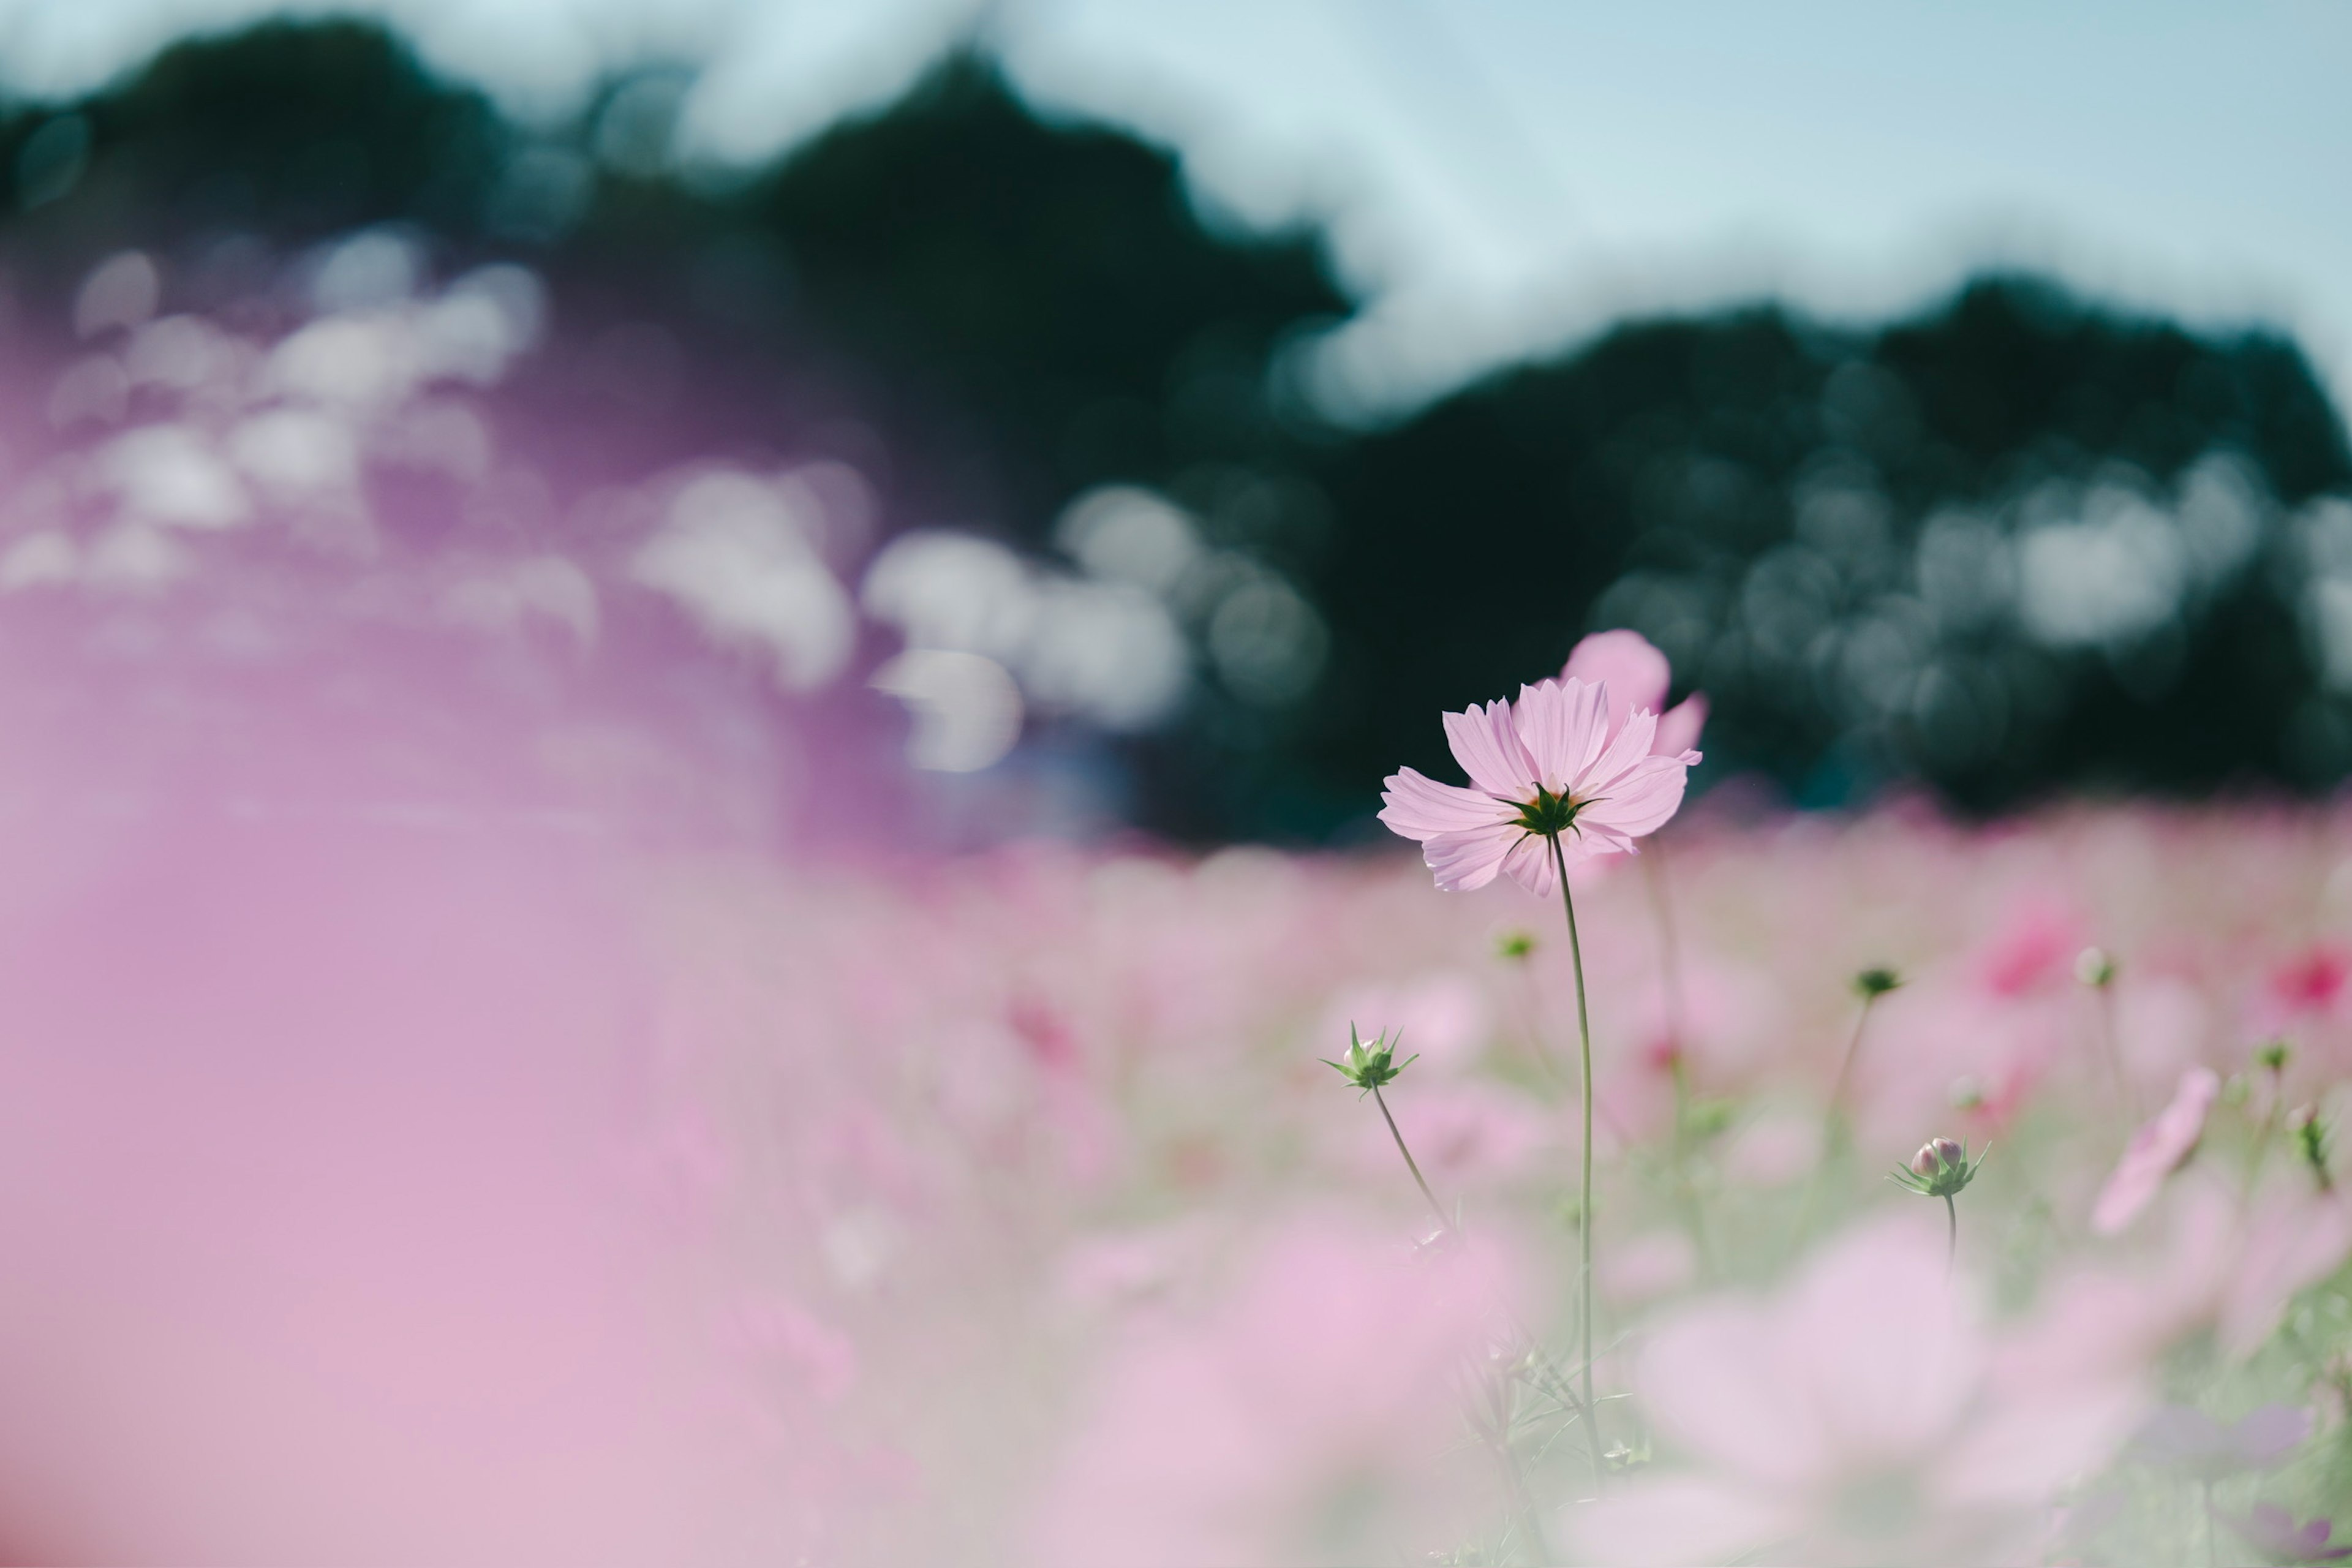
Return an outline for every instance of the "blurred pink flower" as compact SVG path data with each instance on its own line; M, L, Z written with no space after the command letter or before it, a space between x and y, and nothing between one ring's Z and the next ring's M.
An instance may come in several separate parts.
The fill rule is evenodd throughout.
M1709 710L1706 697L1696 691L1671 710L1664 707L1671 684L1671 667L1666 656L1636 631L1620 629L1590 634L1577 643L1561 672L1561 680L1575 679L1605 687L1611 693L1611 721L1621 724L1634 709L1648 709L1660 714L1652 744L1654 754L1677 754L1696 745Z
M1024 1561L1116 1568L1120 1565L1375 1561L1394 1557L1400 1538L1427 1547L1453 1544L1493 1502L1491 1471L1458 1446L1464 1374L1484 1363L1493 1317L1513 1302L1517 1270L1489 1245L1412 1253L1379 1234L1328 1218L1300 1220L1270 1240L1230 1296L1195 1321L1156 1320L1115 1356L1043 1493ZM1457 1477L1441 1457L1450 1448L1469 1465Z
M2140 1396L2130 1378L2021 1383L2000 1375L2001 1359L1960 1291L1944 1289L1942 1239L1931 1227L1880 1220L1833 1242L1777 1300L1716 1298L1667 1322L1641 1356L1635 1379L1643 1410L1661 1441L1704 1467L1645 1479L1565 1517L1566 1531L1581 1552L1610 1563L1693 1563L1764 1550L1771 1560L1816 1563L1933 1560L2005 1561L2075 1474L2105 1459L2130 1431Z
M2227 1426L2191 1406L2174 1405L2160 1407L2132 1438L2132 1454L2144 1461L2209 1483L2248 1472L2274 1468L2312 1436L2315 1419L2308 1409L2274 1403L2263 1405Z
M2075 960L2085 944L2087 931L2081 919L2064 900L2046 891L2026 897L2010 909L2001 926L1978 959L1979 977L1988 990L2000 996L2012 997L2072 983Z
M2255 1503L2245 1517L2222 1516L2242 1537L2273 1561L2287 1563L2336 1563L2352 1556L2352 1547L2331 1547L2332 1521L2321 1517L2298 1525L2292 1512L2273 1503Z
M2189 1157L2201 1137L2205 1119L2221 1089L2218 1076L2210 1069L2198 1067L2182 1075L2171 1102L2151 1121L2137 1130L2093 1206L2092 1229L2100 1236L2117 1236L2142 1212L2156 1194L2163 1181Z
M1504 871L1532 892L1548 894L1556 881L1549 835L1555 835L1570 864L1599 853L1635 853L1634 840L1664 826L1681 804L1687 769L1698 753L1653 754L1657 716L1644 708L1613 718L1606 688L1573 679L1524 687L1517 704L1497 701L1443 717L1454 754L1471 778L1473 788L1444 784L1406 767L1387 780L1381 819L1394 831L1423 843L1425 861L1445 890L1475 890Z

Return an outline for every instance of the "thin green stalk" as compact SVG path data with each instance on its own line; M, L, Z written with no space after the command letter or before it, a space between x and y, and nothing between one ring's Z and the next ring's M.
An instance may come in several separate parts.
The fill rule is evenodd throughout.
M1678 1058L1684 1043L1684 1030L1679 942L1668 888L1663 838L1654 836L1647 853L1642 857L1654 919L1659 929L1661 976L1669 1042Z
M1956 1262L1957 1242L1957 1211L1953 1196L1948 1193L1944 1197L1948 1211L1948 1247L1947 1277L1948 1281Z
M1549 845L1561 891L1575 974L1580 1047L1582 1142L1580 1209L1581 1373L1583 1399L1589 1423L1588 1444L1597 1492L1605 1487L1605 1465L1593 1385L1594 1269L1593 1265L1593 1086L1591 1030L1580 939L1564 852L1557 834L1549 836Z
M1455 1226L1434 1196L1408 1148L1376 1084L1371 1091L1410 1173L1437 1217L1444 1231L1451 1235Z
M1844 1097L1869 1018L1877 998L1877 992L1863 995L1854 1027L1834 1083L1828 1105L1832 1127L1843 1131Z

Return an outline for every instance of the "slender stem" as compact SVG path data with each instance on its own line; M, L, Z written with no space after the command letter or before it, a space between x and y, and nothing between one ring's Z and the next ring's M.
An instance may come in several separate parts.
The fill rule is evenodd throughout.
M1863 994L1855 1022L1828 1101L1826 1119L1827 1143L1822 1160L1816 1163L1806 1185L1791 1240L1791 1247L1801 1246L1810 1232L1828 1160L1852 1144L1851 1130L1844 1114L1844 1099L1866 1026L1880 993L1873 989Z
M1667 880L1663 838L1653 836L1648 853L1643 857L1654 915L1659 929L1661 976L1669 1043L1678 1057L1684 1043L1684 1024L1679 944Z
M1844 1097L1866 1026L1879 994L1875 990L1868 992L1863 996L1853 1028L1830 1097L1829 1110L1833 1127L1843 1128Z
M2130 1081L2125 1069L2115 998L2115 978L2111 977L2097 988L2097 1006L2102 1037L2126 1127L2130 1127L2137 1119Z
M1947 1193L1944 1197L1948 1211L1948 1251L1947 1278L1950 1277L1956 1260L1957 1242L1957 1210L1952 1195Z
M1376 1084L1372 1089L1372 1094L1411 1173L1439 1221L1444 1231L1450 1234L1454 1230L1454 1224L1434 1196L1408 1148Z
M2270 1100L2250 1153L2246 1179L2247 1194L2250 1201L2258 1183L2263 1161L2275 1131L2284 1097L2283 1071L2282 1068L2272 1070Z
M1581 1375L1583 1400L1589 1419L1588 1446L1591 1458L1596 1490L1605 1488L1605 1470L1597 1406L1593 1393L1593 1088L1591 1030L1580 943L1563 848L1556 833L1549 840L1559 885L1570 937L1576 987L1580 1050L1582 1131L1580 1208Z
M2218 1556L2216 1519L2212 1505L2212 1484L2210 1479L2200 1482L2205 1527L2206 1561L2209 1568L2216 1568Z

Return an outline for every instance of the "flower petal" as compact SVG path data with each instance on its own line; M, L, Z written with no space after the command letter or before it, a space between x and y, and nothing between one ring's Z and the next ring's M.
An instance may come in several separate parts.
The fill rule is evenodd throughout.
M1544 787L1556 794L1562 793L1601 751L1608 732L1606 689L1580 680L1545 681L1523 688L1513 710L1514 721Z
M1660 716L1652 744L1653 752L1673 756L1696 748L1709 712L1709 704L1704 693L1695 693Z
M1672 818L1681 803L1687 779L1687 765L1678 757L1651 756L1640 759L1627 773L1609 786L1609 794L1581 809L1578 823L1589 836L1599 830L1630 839L1648 835Z
M1577 795L1605 795L1639 763L1651 757L1656 716L1646 710L1637 710L1628 716L1622 728L1617 731L1605 749L1574 783Z
M1486 827L1439 834L1424 842L1424 858L1441 889L1451 891L1472 891L1491 882L1524 832L1510 824L1499 824Z
M1441 834L1470 831L1513 819L1514 807L1480 792L1434 781L1406 767L1386 780L1380 820L1400 836L1423 841Z
M1549 895L1557 886L1549 840L1528 833L1512 847L1503 864L1503 870L1522 887L1539 896Z
M1670 687L1671 668L1667 657L1636 631L1620 629L1591 634L1577 643L1560 674L1563 680L1572 678L1607 687L1611 700L1608 715L1612 731L1622 724L1625 715L1637 708L1655 710L1663 707Z
M1443 721L1452 752L1477 789L1499 799L1524 802L1533 798L1537 770L1514 726L1509 704L1499 700L1458 713L1444 713Z

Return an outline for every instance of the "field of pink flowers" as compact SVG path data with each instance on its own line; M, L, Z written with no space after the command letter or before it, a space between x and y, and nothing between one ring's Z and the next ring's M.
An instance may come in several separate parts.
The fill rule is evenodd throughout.
M2325 1562L2352 1486L2352 1227L2329 1148L2352 1066L2352 818L2334 810L2081 805L1984 828L1899 805L1850 819L1680 800L1700 709L1652 715L1666 679L1621 644L1603 694L1574 681L1445 719L1475 788L1399 774L1385 819L1425 846L1317 855L1039 844L949 854L955 817L873 716L913 678L884 633L1001 706L915 691L916 761L984 772L1032 717L1126 721L1068 639L1109 624L1182 679L1180 619L1141 590L938 534L924 548L1020 602L1019 637L923 647L971 607L869 564L877 495L841 461L700 463L559 501L529 423L488 391L540 330L535 282L496 268L438 289L378 236L292 270L268 331L159 312L166 282L144 257L110 261L83 290L82 356L3 410L33 442L0 519L0 1556L29 1560L1167 1563Z
M707 1561L1135 1563L2322 1562L2352 1474L2352 1231L2327 1146L2352 1047L2352 822L2321 813L2084 807L1987 830L1914 814L1738 821L1699 807L1647 847L1574 868L1595 1057L1593 1404L1583 1403L1576 1003L1559 907L1510 885L1448 894L1411 857L1121 853L1031 846L958 858L816 865L638 851L602 860L412 826L309 826L270 843L237 824L32 847L17 831L4 1015L10 1037L0 1354L16 1394L0 1441L19 1486L5 1516L34 1554L624 1558L665 1546ZM1411 1058L1381 1095L1443 1215L1431 1212L1378 1107L1332 1071L1353 1029ZM1939 1136L1982 1160L1949 1212L1888 1178Z
M1894 814L1853 823L1688 824L1653 857L1600 862L1581 893L1596 1055L1597 1419L1578 1398L1575 1042L1569 956L1529 897L1436 893L1417 867L1227 851L1197 863L1024 851L881 879L676 880L667 897L682 1008L673 1083L681 1196L787 1285L768 1327L769 1394L801 1435L793 1475L844 1556L940 1549L956 1541L1054 1563L2325 1561L2325 1516L2342 1496L2352 1225L2330 1185L2326 1131L2352 1031L2352 841L2327 817L2084 809L1988 833ZM1401 1034L1417 1058L1382 1092L1446 1216L1430 1214L1379 1114L1320 1063L1350 1027ZM1957 1200L1958 1253L1948 1266L1946 1213L1886 1179L1924 1140L1947 1134L1990 1154ZM1903 984L1873 1000L1837 1110L1831 1100L1865 1006L1853 977L1886 965ZM887 1471L897 1501L851 1501L842 1479L866 1463Z

